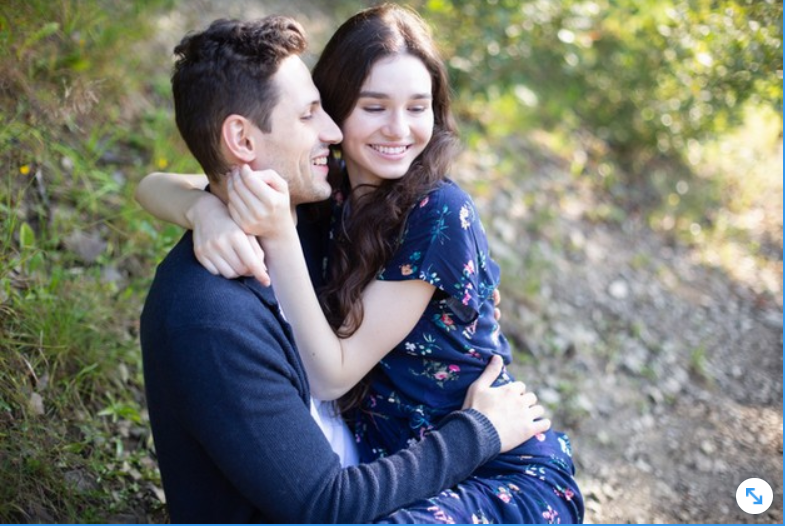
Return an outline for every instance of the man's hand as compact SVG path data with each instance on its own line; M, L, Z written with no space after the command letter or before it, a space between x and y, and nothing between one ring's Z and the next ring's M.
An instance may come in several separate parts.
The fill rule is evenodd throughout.
M243 232L230 216L226 206L220 200L207 193L205 198L201 198L188 214L194 227L194 250L197 260L212 274L223 276L230 279L245 276L253 275L265 286L269 285L270 281L264 261L264 253L256 238Z
M491 421L498 433L501 444L501 453L511 450L536 435L547 431L551 426L550 420L541 418L545 412L544 408L537 404L537 398L535 394L526 390L526 386L521 382L515 382L497 387L491 386L501 373L503 364L501 357L495 355L483 373L468 389L463 408L472 408L482 413Z

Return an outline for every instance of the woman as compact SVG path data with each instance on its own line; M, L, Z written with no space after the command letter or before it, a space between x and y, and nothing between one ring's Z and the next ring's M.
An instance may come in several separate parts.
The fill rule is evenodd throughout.
M326 400L345 395L340 408L353 427L362 461L390 454L421 438L441 417L461 406L465 390L495 353L510 362L510 349L494 318L493 292L499 281L499 268L489 256L486 237L471 198L446 176L457 136L450 109L446 70L425 24L415 13L392 4L363 10L343 24L328 43L314 70L314 81L320 91L325 109L342 128L341 165L330 174L335 193L329 210L316 210L316 227L328 225L327 285L320 291L320 303L312 290L283 184L275 179L263 181L248 169L232 177L229 211L246 233L258 236L268 253L267 263L276 280L276 294L293 329L315 396ZM569 443L564 435L548 431L480 468L471 479L447 493L456 499L394 515L391 521L405 523L581 523L584 506L573 476ZM259 210L265 210L264 221L259 222ZM238 260L231 255L215 261ZM505 373L499 383L512 380Z

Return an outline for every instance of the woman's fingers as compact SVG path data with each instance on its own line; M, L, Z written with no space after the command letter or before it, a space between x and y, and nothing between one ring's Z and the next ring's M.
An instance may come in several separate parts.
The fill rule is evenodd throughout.
M231 264L227 260L222 258L213 261L215 267L220 275L226 278L232 279L236 278L240 275Z
M270 280L264 260L264 253L256 237L247 234L247 239L248 243L242 246L238 255L241 260L245 265L249 274L257 278L262 284L266 286L270 285Z
M227 188L228 198L228 206L231 216L246 233L261 236L269 235L276 232L282 219L290 220L291 212L287 182L273 170L266 170L254 171L248 165L244 165L238 170L234 170L229 179Z
M253 211L259 209L262 205L257 199L250 195L241 179L234 176L229 179L227 186L228 202L228 208L233 219L246 231L245 224L254 222Z
M271 191L280 194L284 194L288 193L288 186L286 180L275 171L270 169L257 171L252 170L248 165L242 165L239 172L239 178L244 183L245 189L259 198L271 195Z
M203 267L210 273L214 275L218 275L220 274L218 270L211 260L201 253L195 252L196 258Z

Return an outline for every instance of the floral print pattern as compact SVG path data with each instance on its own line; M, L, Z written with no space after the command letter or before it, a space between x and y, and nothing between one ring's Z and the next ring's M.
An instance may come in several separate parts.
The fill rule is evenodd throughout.
M362 461L369 461L414 444L447 414L461 408L467 388L485 368L492 355L501 355L506 365L511 359L510 347L494 317L493 291L499 285L499 266L491 259L486 235L471 198L453 182L447 180L411 209L395 254L376 277L385 281L422 280L434 286L436 291L425 312L408 336L384 358L371 374L370 391L355 418L354 430ZM436 502L425 504L415 523L496 523L506 518L505 523L519 523L523 512L535 514L529 522L550 523L560 520L560 511L573 522L581 519L583 505L572 477L573 471L570 453L558 439L563 435L550 432L540 438L535 438L507 454L499 456L477 472L477 488L463 496L461 503L478 503L472 509L455 504L456 499L443 493ZM513 378L504 370L496 384L511 382ZM540 496L537 503L523 503L533 495Z
M414 329L383 361L384 365L371 390L382 395L395 390L403 406L388 405L379 413L396 415L406 419L404 408L419 403L423 393L427 395L439 418L461 407L466 388L475 380L493 354L501 355L507 363L510 359L510 349L493 315L494 309L492 295L499 282L499 268L489 257L487 240L478 214L469 196L452 182L446 182L415 205L410 214L396 252L379 274L379 280L421 280L435 286L438 292ZM391 438L378 438L386 442Z

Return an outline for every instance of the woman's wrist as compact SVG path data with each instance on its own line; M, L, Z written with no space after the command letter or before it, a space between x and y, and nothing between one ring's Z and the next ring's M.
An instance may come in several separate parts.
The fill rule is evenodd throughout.
M185 223L188 229L194 230L201 219L207 217L211 217L215 214L229 216L226 206L218 197L209 192L194 190L194 194L199 191L200 195L194 199L191 205L186 210L184 214Z
M285 247L292 247L293 245L300 248L299 238L294 221L284 221L277 224L275 228L266 230L263 234L257 235L257 238L264 247L266 251L271 251Z

